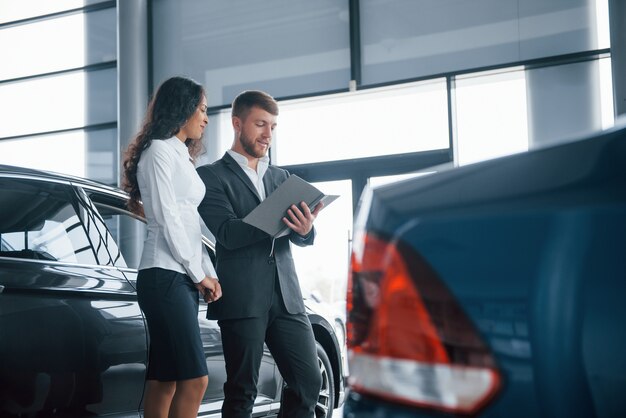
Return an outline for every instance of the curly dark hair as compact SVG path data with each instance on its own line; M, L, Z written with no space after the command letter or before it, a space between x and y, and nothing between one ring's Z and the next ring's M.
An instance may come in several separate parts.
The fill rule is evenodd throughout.
M124 153L122 187L130 195L127 206L130 211L143 216L143 209L140 203L141 196L137 181L137 173L138 163L142 154L151 144L152 140L164 140L176 135L195 112L205 94L204 88L192 79L181 77L172 77L163 82L158 88L149 103L142 127ZM187 139L185 143L189 149L190 156L193 160L202 150L202 141Z

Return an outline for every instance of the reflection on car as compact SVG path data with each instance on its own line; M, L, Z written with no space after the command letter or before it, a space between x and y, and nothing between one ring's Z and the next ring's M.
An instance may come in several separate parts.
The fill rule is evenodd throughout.
M349 394L344 409L345 417L435 417L440 416L521 417L626 417L626 397L622 396L626 379L626 302L626 124L587 138L467 166L443 170L435 174L367 190L358 207L347 300L347 325L350 375Z
M72 417L95 416L136 417L141 415L149 339L145 322L137 302L135 287L138 264L145 231L143 219L125 210L126 194L118 189L84 179L11 166L0 166L0 417L51 416ZM317 342L319 364L323 382L316 409L317 417L331 417L334 408L343 404L344 382L344 337L343 324L326 315L322 303L304 300ZM202 300L198 317L209 373L209 383L200 410L202 416L220 416L225 375L220 333L216 321L206 320L206 305ZM267 348L260 371L254 415L275 416L280 405L283 381ZM213 243L205 238L205 248L213 256Z

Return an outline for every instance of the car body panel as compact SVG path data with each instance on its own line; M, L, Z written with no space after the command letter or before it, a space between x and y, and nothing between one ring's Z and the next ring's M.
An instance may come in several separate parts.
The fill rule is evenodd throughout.
M504 378L503 386L496 397L479 415L486 417L524 417L533 416L604 417L621 416L626 410L626 401L618 393L626 381L626 324L626 305L622 300L626 292L626 130L623 126L591 137L552 147L463 167L368 191L357 216L362 228L406 244L425 259L453 295L493 353ZM411 408L374 397L355 394L349 398L344 409L346 416L441 416L424 408Z
M130 413L137 411L144 385L147 345L147 337L143 320L133 289L122 274L111 268L96 269L92 267L30 261L26 267L22 260L0 258L0 281L4 287L0 301L0 369L2 393L0 397L3 413L26 414L43 409L64 409L78 415L89 411L97 414L118 413Z

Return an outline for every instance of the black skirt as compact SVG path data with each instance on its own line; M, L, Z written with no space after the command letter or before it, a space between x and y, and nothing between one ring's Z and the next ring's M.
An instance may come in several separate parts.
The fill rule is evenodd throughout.
M170 381L184 380L204 376L208 374L205 356L200 335L200 330L198 321L199 295L198 291L191 279L186 274L159 268L140 269L137 280L137 291L139 304L147 320L149 335L149 357L147 375L147 380Z

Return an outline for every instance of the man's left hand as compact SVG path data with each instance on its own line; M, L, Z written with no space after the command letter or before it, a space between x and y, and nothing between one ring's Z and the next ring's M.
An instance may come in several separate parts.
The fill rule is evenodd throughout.
M283 218L283 222L290 228L301 236L307 236L313 227L313 223L319 212L324 206L322 202L318 203L315 207L313 211L311 211L305 202L300 202L301 209L294 204L287 210L287 216Z

